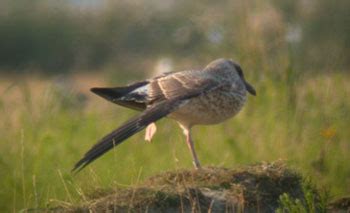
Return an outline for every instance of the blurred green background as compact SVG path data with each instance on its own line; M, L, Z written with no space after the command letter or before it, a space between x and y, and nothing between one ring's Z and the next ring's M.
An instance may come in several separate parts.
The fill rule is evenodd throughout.
M216 58L232 58L241 65L249 82L257 88L258 96L249 98L245 108L237 117L220 125L194 128L194 136L199 157L204 164L230 167L262 161L273 161L281 159L311 178L320 186L328 189L333 197L339 197L350 193L350 95L350 18L349 13L350 1L304 0L263 1L253 0L212 1L138 0L104 1L54 0L0 0L0 155L0 209L10 211L59 204L67 205L84 201L89 193L97 188L119 187L135 183L154 174L166 170L191 167L191 158L180 129L176 127L176 123L168 120L160 121L157 134L152 144L144 143L142 133L130 138L127 142L100 159L76 176L71 176L70 169L89 147L105 134L124 122L135 113L108 103L88 93L90 87L124 84L167 71L200 68Z

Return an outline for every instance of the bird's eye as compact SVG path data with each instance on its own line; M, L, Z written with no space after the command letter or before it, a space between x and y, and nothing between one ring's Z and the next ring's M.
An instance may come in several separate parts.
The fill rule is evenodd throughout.
M243 77L243 72L240 66L239 65L235 65L235 68L238 73L240 77Z
M232 65L235 69L240 77L243 78L244 77L243 72L240 66L232 61L233 60L229 60L230 65Z
M238 73L241 77L243 75L242 71L240 69L236 71L238 72Z

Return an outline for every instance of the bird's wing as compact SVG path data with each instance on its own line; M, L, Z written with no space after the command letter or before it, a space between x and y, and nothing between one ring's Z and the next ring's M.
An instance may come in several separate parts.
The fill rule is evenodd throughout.
M216 87L219 85L219 82L202 72L197 70L196 71L185 71L176 73L158 78L153 79L149 84L148 95L148 100L150 104L165 100L170 100L179 98L188 94L194 94L192 93L200 94Z
M185 104L187 100L200 95L207 91L214 88L218 86L217 84L211 81L201 81L201 85L193 86L195 85L186 85L190 83L182 83L180 88L176 89L174 88L178 93L173 93L173 85L176 80L169 80L167 86L163 85L165 81L158 82L163 89L163 87L168 89L161 92L165 98L158 99L151 104L148 108L139 115L132 119L127 122L119 128L109 134L103 138L96 144L85 154L83 158L76 163L72 171L79 171L99 157L112 148L118 145L131 136L138 132L142 130L150 124L164 117L178 108Z
M168 72L160 75L150 80L146 80L133 83L129 85L120 87L99 87L91 88L91 92L96 94L113 103L132 109L140 111L146 110L147 106L147 97L148 85L150 81L165 77L165 76L173 74L175 72Z
M164 102L160 103L146 110L142 113L134 118L130 120L120 127L104 137L87 152L82 159L77 162L74 167L72 171L78 171L82 169L93 161L100 156L115 146L119 145L122 142L129 137L145 128L149 124L165 116L178 106L182 102L175 101L173 102Z

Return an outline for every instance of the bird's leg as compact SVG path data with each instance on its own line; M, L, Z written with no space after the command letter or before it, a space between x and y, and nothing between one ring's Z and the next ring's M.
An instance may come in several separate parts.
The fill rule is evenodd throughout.
M191 152L193 160L193 163L196 169L200 169L201 168L200 163L197 157L194 146L191 136L191 134L190 130L186 129L184 129L184 133L186 136L186 141L187 145Z
M145 139L147 142L151 142L151 141L153 137L156 132L157 128L155 124L156 123L152 123L148 125L145 132Z

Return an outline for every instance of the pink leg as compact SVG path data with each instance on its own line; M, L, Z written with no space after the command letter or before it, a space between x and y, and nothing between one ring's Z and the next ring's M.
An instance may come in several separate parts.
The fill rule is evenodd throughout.
M198 159L195 151L193 142L191 136L190 130L184 130L184 134L186 135L186 141L187 145L191 152L193 160L193 163L196 169L200 169L201 168L200 163Z

